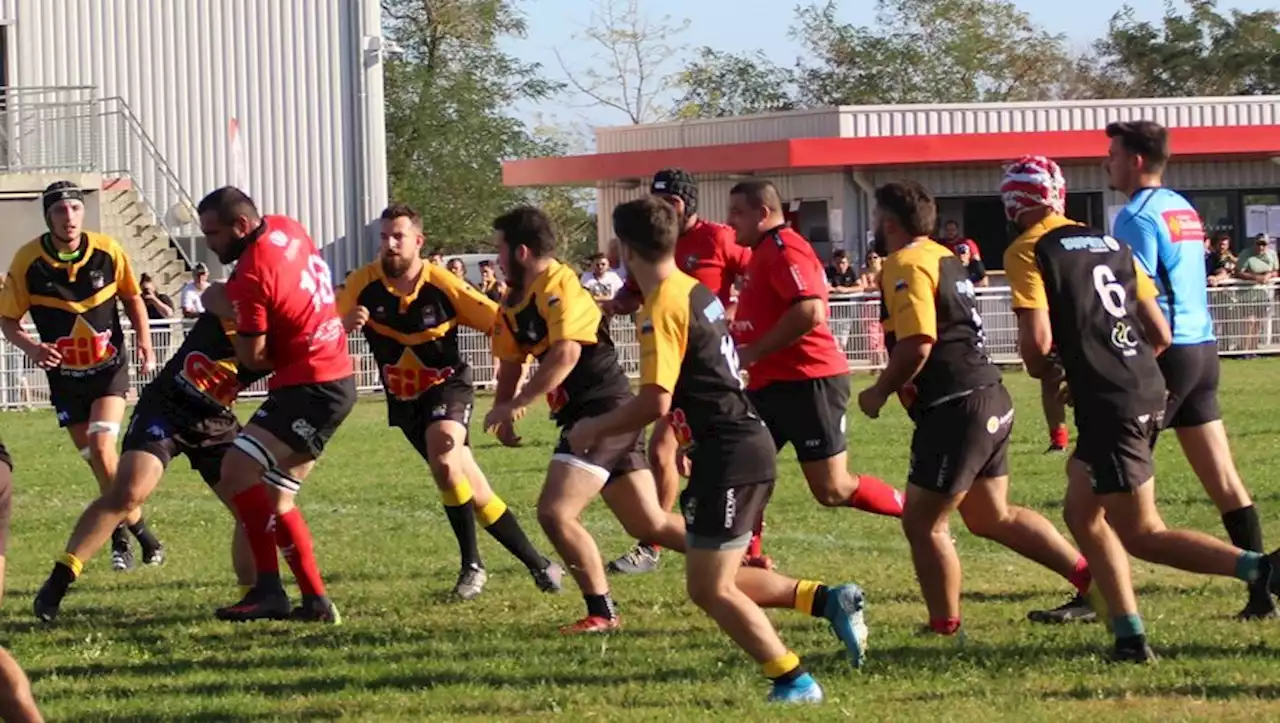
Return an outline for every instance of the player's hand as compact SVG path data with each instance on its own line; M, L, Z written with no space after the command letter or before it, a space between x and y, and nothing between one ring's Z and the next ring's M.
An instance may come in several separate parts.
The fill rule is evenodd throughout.
M634 313L639 310L640 303L640 299L638 295L627 294L603 301L600 304L603 313L610 316L619 315L626 316Z
M858 402L860 410L868 417L872 419L878 418L880 412L886 403L889 395L882 390L878 385L874 385L863 390L858 397Z
M1060 384L1055 396L1058 402L1059 402L1066 406L1073 406L1074 400L1069 386L1065 381Z
M524 414L525 408L510 402L497 403L487 414L484 421L484 429L488 432L497 436L502 426L513 426Z
M150 374L155 370L156 364L156 359L153 346L148 342L139 344L138 350L141 370L143 374Z
M344 317L343 322L345 329L349 334L359 330L368 322L370 315L367 307L361 305L357 305L348 312Z
M745 344L737 347L737 353L740 368L745 370L756 362L759 358L758 352L754 346L749 344Z
M516 433L514 424L502 424L497 427L494 433L500 443L509 448L516 448L521 446L522 442L522 438Z
M676 456L676 466L678 473L684 478L688 478L691 476L692 466L691 460L684 449L678 449Z
M30 356L39 368L47 370L55 368L61 364L62 360L61 355L53 344L46 343L42 343L35 347Z
M576 423L568 431L566 438L572 451L576 455L583 456L598 443L600 435L596 418L587 418Z

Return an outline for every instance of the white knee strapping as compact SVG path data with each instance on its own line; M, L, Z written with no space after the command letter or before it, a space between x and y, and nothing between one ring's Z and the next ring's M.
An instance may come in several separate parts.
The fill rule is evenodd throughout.
M242 433L235 438L234 447L251 458L266 470L270 471L276 467L276 460L271 452L255 438Z
M262 480L268 484L295 495L300 491L301 480L297 479L278 469L270 469L263 473Z
M97 434L104 434L115 437L119 435L121 426L119 422L97 421L92 421L88 423L87 434L90 436Z
M80 456L86 460L90 460L92 456L92 452L90 447L84 447L79 450Z

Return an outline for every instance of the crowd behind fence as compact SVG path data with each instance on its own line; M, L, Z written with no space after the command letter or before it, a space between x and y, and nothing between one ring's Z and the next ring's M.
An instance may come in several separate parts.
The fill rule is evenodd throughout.
M1266 284L1230 284L1209 288L1210 307L1221 355L1251 355L1280 353L1280 331L1276 322L1280 314L1280 283ZM880 300L876 294L832 298L829 309L829 324L853 371L868 371L883 368L887 361L880 321ZM0 409L40 408L48 403L49 395L46 377L22 351L0 338ZM978 289L978 310L983 319L988 355L999 364L1015 365L1020 362L1017 347L1017 327L1007 286ZM471 366L475 383L482 388L492 388L495 366L487 335L465 328L460 331L459 343L464 357ZM152 321L152 339L159 369L178 349L192 323L187 319ZM627 374L634 379L639 374L639 352L634 323L628 316L611 319L612 336ZM358 390L363 393L382 391L378 369L361 334L351 335L348 343L355 362ZM141 374L136 359L136 345L129 330L127 345L133 358L130 369L132 392L135 396L152 377ZM265 380L245 391L243 396L265 396Z

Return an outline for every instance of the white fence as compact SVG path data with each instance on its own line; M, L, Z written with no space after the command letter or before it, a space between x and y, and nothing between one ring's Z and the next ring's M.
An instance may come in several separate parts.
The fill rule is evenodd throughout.
M1209 288L1210 304L1221 355L1280 354L1280 283L1264 284L1233 284ZM830 304L829 323L853 370L881 369L887 361L880 324L880 302L877 294L834 298ZM49 398L46 377L21 351L0 338L0 409L30 408L45 405ZM1016 323L1007 286L978 289L978 309L984 320L988 353L998 364L1018 364ZM487 336L465 328L459 335L460 348L471 367L478 387L492 387L494 364ZM634 325L629 317L612 319L611 330L625 371L633 378L639 375L639 354ZM361 335L353 335L348 342L356 365L358 390L366 393L382 390L377 367ZM152 322L152 336L160 367L181 344L190 323L179 320ZM151 379L138 371L135 345L131 339L127 343L135 363L131 365L131 383L135 394ZM244 396L265 396L265 381L244 392Z

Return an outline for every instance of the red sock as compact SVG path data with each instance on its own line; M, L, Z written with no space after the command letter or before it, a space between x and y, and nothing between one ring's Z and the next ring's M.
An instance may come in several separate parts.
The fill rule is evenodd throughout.
M936 633L940 635L949 636L956 634L959 630L961 626L961 622L960 618L944 618L940 619L931 620L929 624L930 628Z
M276 545L274 513L275 507L264 484L257 483L233 497L232 504L246 533L253 555L257 572L278 574L279 569Z
M762 511L755 524L746 554L750 558L758 558L762 556L762 532L764 523L763 518L763 513Z
M1070 583L1077 589L1080 594L1085 594L1091 584L1091 573L1086 559L1082 555L1076 562L1074 570L1067 578Z
M1068 447L1070 438L1069 433L1069 428L1065 425L1059 425L1054 427L1050 431L1050 436L1051 444L1058 447L1064 448Z
M849 500L847 505L856 509L886 516L901 518L903 513L903 498L901 493L883 481L867 475L858 475L858 488Z
M276 533L276 542L294 574L300 589L304 596L325 596L325 589L314 554L312 539L307 525L299 509L295 508L279 517Z

